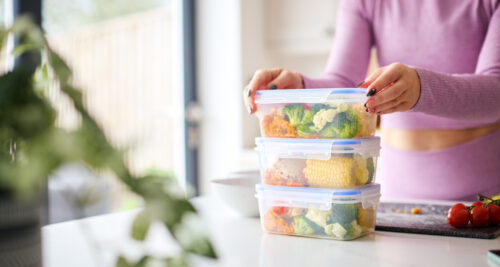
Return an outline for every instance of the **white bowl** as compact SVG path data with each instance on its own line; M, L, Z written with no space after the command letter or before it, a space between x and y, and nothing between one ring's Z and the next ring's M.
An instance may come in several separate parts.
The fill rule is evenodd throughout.
M260 177L253 175L249 176L242 175L236 177L216 179L211 181L214 193L234 211L242 216L253 217L259 216L258 203L255 194L255 185L260 182Z

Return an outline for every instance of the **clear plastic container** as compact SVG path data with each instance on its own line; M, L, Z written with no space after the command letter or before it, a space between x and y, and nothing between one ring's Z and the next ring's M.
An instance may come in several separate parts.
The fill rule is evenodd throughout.
M265 137L290 138L312 138L335 139L365 138L374 136L376 128L376 115L366 112L364 105L366 98L365 89L351 88L337 89L302 89L280 90L257 90L255 101L258 106L256 114L260 120L261 134Z
M258 184L256 188L262 228L269 233L343 240L351 240L365 235L374 231L377 207L380 199L380 185L374 184L355 189L345 190L335 190L273 186Z
M256 149L259 153L259 161L261 172L262 184L283 186L325 188L334 189L348 189L374 183L378 156L380 151L380 137L363 139L304 139L282 138L256 138Z

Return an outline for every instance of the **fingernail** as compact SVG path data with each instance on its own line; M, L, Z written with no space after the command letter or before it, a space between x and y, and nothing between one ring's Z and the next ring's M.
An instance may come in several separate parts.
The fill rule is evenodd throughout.
M376 92L376 89L374 88L372 88L367 94L368 98L369 96L373 96Z
M365 111L368 112L368 108L365 108Z
M250 115L252 112L251 108L248 106L247 105L247 110Z
M246 98L247 97L248 98L251 94L251 90L249 89L247 92Z
M273 90L277 89L278 88L277 85L273 84L270 84L268 88L268 89Z
M365 104L364 102L364 107L367 108L366 102Z
M355 86L358 88L366 81L362 81L360 82Z

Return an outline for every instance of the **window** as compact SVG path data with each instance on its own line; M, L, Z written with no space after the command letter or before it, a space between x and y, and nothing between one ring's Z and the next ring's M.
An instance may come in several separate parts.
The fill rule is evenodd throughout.
M74 69L74 83L82 89L87 108L101 126L112 143L118 147L128 149L127 160L133 173L142 173L151 168L174 171L181 184L185 184L184 152L184 135L182 73L181 65L182 57L180 51L182 39L179 20L180 14L179 1L148 0L144 1L125 0L110 0L106 1L92 0L69 1L63 0L43 0L43 24L50 44L67 62ZM71 127L78 123L78 118L72 114L71 106L58 92L57 84L50 87L50 96L59 113L58 123L63 127ZM112 209L120 208L126 203L130 203L130 196L114 179L109 179L111 186Z

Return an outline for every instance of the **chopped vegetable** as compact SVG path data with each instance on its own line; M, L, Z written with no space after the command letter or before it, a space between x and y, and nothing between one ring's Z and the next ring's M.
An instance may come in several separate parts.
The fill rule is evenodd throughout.
M264 216L263 221L263 225L266 230L270 232L275 232L279 233L290 234L294 233L294 230L292 224L290 223L284 218L275 214L272 209L269 209Z
M347 188L355 186L356 180L353 173L354 167L354 159L340 156L333 156L328 160L318 160L310 159L306 160L306 165L304 169L304 176L310 185L314 187L324 187Z
M332 204L332 222L334 223L338 223L342 224L345 228L349 227L349 225L352 221L357 219L358 217L358 206L355 204Z
M351 138L355 136L358 132L360 129L360 125L357 119L357 116L355 111L351 110L346 110L348 111L338 113L335 117L331 123L331 125L335 126L337 129L338 133L338 137L343 138Z
M332 122L337 114L336 110L332 109L321 109L314 115L313 122L316 131L319 131L324 128L327 123Z
M367 166L367 160L362 156L359 154L355 154L353 157L355 161L355 166L354 170L356 179L356 184L358 185L362 185L367 184L369 180L371 180Z
M347 231L342 225L338 223L334 223L332 226L332 230L331 231L334 236L338 238L342 239L346 236L347 232Z
M331 108L327 105L321 104L314 104L310 109L306 111L302 119L301 125L309 125L313 123L313 119L315 115L318 111L322 109L326 109Z
M322 228L302 215L298 215L300 216L295 216L293 219L293 223L294 229L296 234L303 235L311 235L322 229Z
M421 210L418 208L412 208L411 211L412 214L421 214Z
M367 184L371 183L373 179L375 173L374 162L373 158L367 158L366 160L367 164L368 176L368 181L365 183Z
M331 236L333 235L333 225L335 224L329 224L324 227L324 231L326 235Z
M306 214L305 217L318 225L322 227L324 227L327 225L327 221L331 219L331 211L329 210L323 210L309 209Z
M282 110L283 114L285 114L286 118L290 123L294 127L300 124L302 120L304 113L304 106L301 104L293 104L285 106Z
M272 208L273 212L277 215L280 216L286 213L287 212L287 208L285 207L280 206L276 206Z
M374 227L375 223L375 208L373 207L371 207L364 209L361 207L359 207L358 210L358 224L366 228L370 228Z
M262 121L262 125L263 135L267 137L295 137L296 133L295 129L289 122L282 118L276 115L266 115Z
M346 236L346 238L354 238L360 235L361 235L362 231L363 231L362 227L358 224L356 220L355 220L351 222L350 229Z

